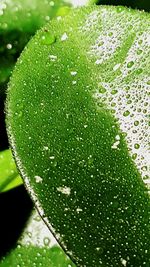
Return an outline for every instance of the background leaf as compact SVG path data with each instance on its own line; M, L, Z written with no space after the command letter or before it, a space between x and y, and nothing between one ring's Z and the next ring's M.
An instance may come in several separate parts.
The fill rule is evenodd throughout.
M146 0L95 0L96 3L102 5L111 5L120 6L120 5L129 7L138 9L148 11L149 13L150 9L150 2Z
M14 267L19 266L30 267L34 266L40 267L38 266L57 267L71 267L75 266L69 259L62 250L59 246L54 238L44 223L41 219L35 209L32 213L22 234L14 248L4 257L2 258L0 263L0 267Z
M31 1L28 0L24 1L15 0L11 1L2 1L0 12L1 12L0 21L0 40L1 38L0 51L1 60L0 65L0 83L5 82L10 75L16 61L19 55L31 37L36 31L38 29L51 19L56 16L58 11L61 14L60 8L63 8L65 4L62 0L52 1L41 1L37 0Z
M63 19L55 21L43 28L30 43L18 63L10 83L8 99L8 127L11 144L13 148L18 166L33 199L42 216L67 252L79 266L143 266L150 264L150 245L149 210L150 200L148 190L149 179L148 144L148 109L150 48L149 43L150 18L148 14L119 7L92 7L74 11L68 16Z
M0 261L10 250L16 246L17 240L18 240L27 221L33 208L33 204L26 191L23 185L22 185L6 192L0 194L0 212L1 216L0 223Z
M23 183L22 179L18 174L18 172L16 168L16 165L13 159L12 154L10 150L6 150L2 152L0 152L0 193L11 189L14 187L21 185Z
M8 143L6 131L5 126L5 116L4 112L5 92L9 78L13 69L17 59L27 43L37 30L54 17L57 16L63 16L69 12L70 4L65 2L62 0L51 1L49 0L33 0L32 2L28 0L26 1L15 0L9 1L3 0L1 1L0 10L0 59L1 57L0 64L0 127L1 125L0 134L0 150L8 149Z

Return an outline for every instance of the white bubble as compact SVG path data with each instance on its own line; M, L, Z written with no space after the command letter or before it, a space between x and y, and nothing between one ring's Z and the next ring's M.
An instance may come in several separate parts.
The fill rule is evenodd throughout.
M42 183L43 179L43 178L39 176L35 176L36 183Z
M62 192L61 193L69 196L71 193L71 188L66 186L62 187L58 187L57 190L58 192Z
M68 36L65 32L61 37L61 41L66 41L68 38Z

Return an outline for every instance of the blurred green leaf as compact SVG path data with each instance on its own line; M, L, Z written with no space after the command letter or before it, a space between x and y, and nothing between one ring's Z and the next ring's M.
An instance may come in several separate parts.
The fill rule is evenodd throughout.
M5 91L9 78L17 60L17 59L27 43L39 28L52 19L56 16L64 16L69 12L70 8L70 4L62 0L53 0L55 1L47 0L32 0L34 1L26 0L11 0L13 1L2 0L0 6L0 123L1 127L0 138L0 150L8 148L7 135L6 135L4 119L4 113L3 109L5 98Z
M28 45L18 62L9 86L7 104L7 124L9 131L11 144L19 167L28 189L44 219L58 239L60 243L79 266L145 266L150 264L150 235L149 218L150 197L148 191L149 178L148 143L148 103L150 80L150 48L149 43L150 21L150 14L121 7L89 7L75 10L64 18L54 21L40 30Z
M0 9L0 55L1 59L0 64L0 83L3 83L7 81L10 75L16 61L18 57L27 43L37 30L54 17L58 15L65 15L69 10L69 4L67 4L62 0L57 0L53 1L47 0L32 0L34 1L26 0L21 0L23 1L17 0L7 1L3 0L1 4Z
M0 267L20 267L18 266L25 267L76 267L71 261L65 254L63 250L61 249L52 235L42 220L41 220L36 211L34 211L31 216L22 234L15 247L6 256L1 259L0 263Z
M129 7L136 9L144 10L149 12L150 10L150 1L146 0L95 0L95 4L96 3L100 5L113 5L117 6L121 5Z
M22 184L23 182L21 178L18 174L14 160L12 156L11 150L6 150L1 152L0 153L0 193L11 189Z

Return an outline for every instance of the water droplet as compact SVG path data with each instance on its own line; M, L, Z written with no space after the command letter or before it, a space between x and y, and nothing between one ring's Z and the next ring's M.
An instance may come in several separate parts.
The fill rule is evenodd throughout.
M104 43L105 42L101 41L98 43L98 47L102 46Z
M76 71L72 71L70 72L72 76L74 76L78 73Z
M102 60L101 59L97 59L95 62L96 65L98 65L102 63Z
M147 171L147 166L142 166L142 170L145 171Z
M138 44L142 44L143 42L143 40L141 38L138 42Z
M42 177L38 176L35 176L36 183L41 183L43 181Z
M78 214L83 211L82 209L78 207L76 210Z
M108 35L108 36L112 37L110 36L113 36L113 32L109 32Z
M116 9L117 12L120 13L124 10L123 7L119 6L117 6Z
M49 246L50 242L50 239L47 237L45 237L43 241L45 246Z
M126 110L123 114L123 116L127 117L128 115L129 117L130 111Z
M143 51L140 49L137 50L137 55L141 55Z
M43 34L41 38L41 43L44 45L50 45L56 42L56 37L53 35L49 33L51 32L47 32L43 33Z
M104 250L103 249L102 247L97 247L96 250L98 253L98 254L102 254Z
M121 259L121 261L122 265L126 267L127 263L128 262L124 259Z
M21 117L23 116L23 112L21 110L18 114L18 117L22 118Z
M142 73L143 71L141 68L136 70L136 74L138 74L138 75Z
M57 56L55 55L49 55L49 59L54 62L55 61L57 60Z
M118 70L120 68L121 64L116 64L113 68L114 71Z
M139 121L135 121L134 124L136 126L140 125L139 124Z
M61 41L66 41L68 38L68 36L65 32L61 37Z
M27 232L28 236L31 238L32 237L32 233L31 232Z
M137 154L135 152L132 156L132 158L134 161L137 157Z
M74 85L78 82L74 80L75 81L72 81L73 86Z
M104 94L102 93L106 93L106 89L104 87L100 87L99 89L99 93Z
M49 158L52 160L56 159L55 158L55 156L50 156Z
M8 48L9 50L12 49L12 44L8 43L10 44L7 44L6 48L7 46L7 50Z
M140 147L140 146L137 142L134 146L135 149L139 149Z
M57 162L56 160L52 160L51 162L51 166L54 167L56 167L58 163Z
M148 82L147 80L147 85L150 85L150 79Z
M110 93L114 95L118 93L118 90L114 89L111 91L112 92Z
M129 63L128 61L127 68L131 68L134 64L133 60L132 62L131 60Z
M57 191L63 193L61 194L70 195L71 193L71 188L66 186L62 187L58 187L57 190Z
M50 1L50 6L54 6L55 5L54 1Z

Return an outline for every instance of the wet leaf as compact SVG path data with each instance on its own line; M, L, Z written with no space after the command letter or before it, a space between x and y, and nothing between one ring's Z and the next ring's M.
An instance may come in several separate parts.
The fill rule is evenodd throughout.
M18 266L24 267L28 266L29 267L42 267L46 266L55 267L76 267L71 261L65 254L63 250L61 249L52 235L44 223L40 218L37 212L34 210L20 238L17 243L15 248L11 250L11 252L1 259L0 263L0 267L14 267Z
M0 152L0 193L11 189L22 184L23 183L22 179L18 174L18 172L16 168L16 165L13 159L12 154L10 150L7 150Z
M40 30L30 43L18 62L9 86L7 105L7 123L10 140L18 166L33 199L43 218L62 245L78 266L86 266L90 267L101 266L145 266L150 264L150 227L149 223L150 215L149 210L150 204L149 187L149 168L148 131L149 127L148 116L149 108L150 46L149 42L150 22L149 14L120 7L93 7L74 10L68 17L54 21ZM49 34L50 40L56 40L48 44L44 34Z

